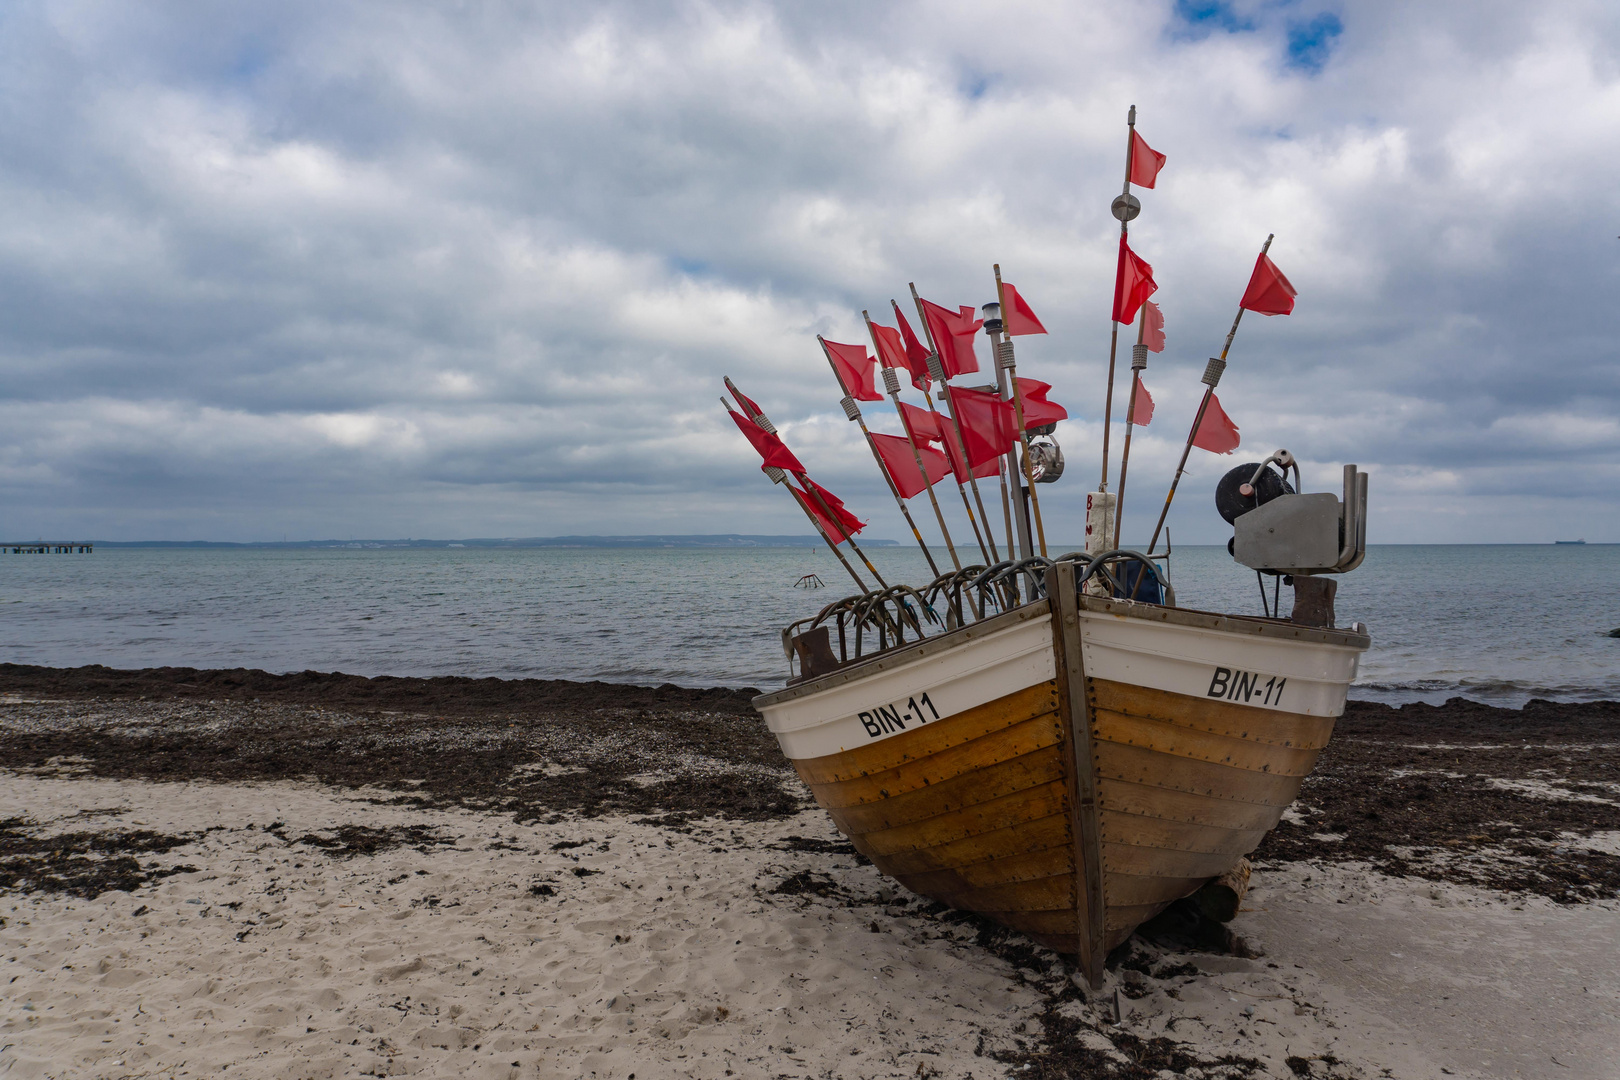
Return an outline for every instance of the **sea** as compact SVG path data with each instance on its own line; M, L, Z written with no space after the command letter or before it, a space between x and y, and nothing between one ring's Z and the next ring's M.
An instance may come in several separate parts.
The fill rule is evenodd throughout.
M97 548L93 554L0 555L0 662L54 666L261 668L277 673L315 669L363 675L525 677L693 686L778 687L790 676L779 630L854 589L831 552L806 546L741 548ZM1339 580L1338 624L1365 623L1373 639L1351 697L1393 702L1440 702L1456 696L1513 707L1533 697L1572 701L1620 698L1620 638L1606 636L1620 625L1620 545L1371 546L1362 566ZM1256 616L1263 611L1255 574L1234 563L1223 547L1176 547L1169 566L1180 606ZM866 549L887 581L920 584L932 577L919 551L890 547Z

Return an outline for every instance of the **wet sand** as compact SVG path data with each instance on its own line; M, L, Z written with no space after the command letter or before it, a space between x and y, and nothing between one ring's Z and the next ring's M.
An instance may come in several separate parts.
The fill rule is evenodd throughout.
M950 1076L1611 1076L1620 1029L1620 707L1612 703L1499 710L1457 701L1441 707L1353 704L1288 820L1261 847L1252 894L1232 928L1263 956L1246 959L1138 937L1112 957L1105 993L1090 1001L1074 987L1067 962L1013 934L906 894L865 865L812 804L739 691L488 680L381 680L242 672L0 668L0 979L0 1076Z

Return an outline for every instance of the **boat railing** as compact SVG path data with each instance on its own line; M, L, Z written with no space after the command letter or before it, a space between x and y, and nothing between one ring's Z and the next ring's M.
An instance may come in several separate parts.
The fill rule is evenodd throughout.
M790 682L821 675L855 661L920 641L934 633L947 633L1046 598L1048 573L1059 562L1077 563L1077 587L1084 591L1095 579L1106 595L1174 606L1174 593L1161 567L1149 557L1131 549L1114 549L1094 556L1075 551L1052 558L1038 556L965 567L942 574L920 590L904 585L849 595L824 606L816 615L794 622L782 630L782 645L790 666Z

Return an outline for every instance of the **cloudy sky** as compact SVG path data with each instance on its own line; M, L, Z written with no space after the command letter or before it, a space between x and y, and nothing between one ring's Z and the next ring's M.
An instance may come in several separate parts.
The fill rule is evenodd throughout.
M1220 396L1244 435L1238 459L1196 452L1171 520L1178 541L1224 542L1212 480L1251 451L1294 449L1311 488L1331 488L1347 459L1372 473L1371 539L1384 542L1620 540L1620 177L1620 9L1606 3L1170 0L1128 3L215 4L58 2L0 6L0 533L123 540L806 531L718 406L723 374L763 404L812 471L891 538L905 532L813 339L862 340L859 312L919 290L951 307L990 300L996 261L1052 331L1020 342L1021 372L1053 382L1069 473L1042 493L1052 536L1078 537L1084 491L1096 484L1125 109L1169 162L1133 230L1133 246L1155 266L1171 344L1147 372L1158 416L1135 443L1125 533L1145 539L1191 419L1205 358L1217 352L1262 239L1301 293L1293 316L1245 319ZM874 428L898 430L887 406L870 406Z

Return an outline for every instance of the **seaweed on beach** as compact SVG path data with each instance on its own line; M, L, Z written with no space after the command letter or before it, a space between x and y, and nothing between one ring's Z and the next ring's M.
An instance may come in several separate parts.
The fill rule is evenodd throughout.
M806 795L761 722L725 713L584 708L564 715L517 713L455 719L429 715L367 716L286 704L90 700L10 704L0 734L0 767L59 774L159 781L206 780L225 782L303 780L351 789L378 788L380 801L427 807L458 807L510 813L521 824L561 814L682 814L750 821L786 817L803 809Z
M195 872L196 867L187 865L161 866L135 857L162 854L197 842L201 834L170 835L143 829L132 830L116 829L43 834L38 823L17 817L0 820L0 889L30 893L65 894L90 900L107 891L131 891L178 873Z
M1597 834L1620 831L1620 706L1605 702L1582 705L1532 702L1523 710L1497 709L1456 698L1446 706L1407 705L1397 708L1353 701L1334 738L1301 788L1297 820L1281 822L1253 856L1258 861L1289 861L1308 858L1366 862L1385 873L1537 894L1567 904L1620 895L1620 856L1590 849L1582 841Z
M455 839L440 835L437 830L429 826L405 826L375 827L356 825L343 825L327 831L330 835L306 834L291 842L321 849L328 857L346 859L361 855L373 855L404 846L412 847L424 854L439 846L454 846Z

